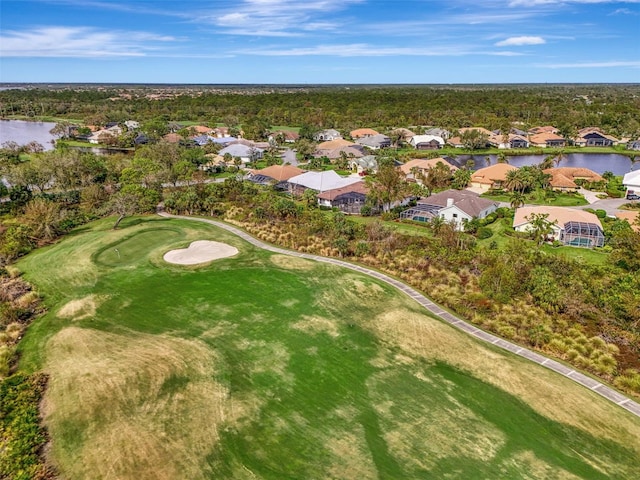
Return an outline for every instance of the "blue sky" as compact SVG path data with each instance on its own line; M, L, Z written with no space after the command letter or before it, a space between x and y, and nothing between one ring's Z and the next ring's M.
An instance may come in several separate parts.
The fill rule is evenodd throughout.
M302 0L171 1L161 0L1 0L0 5L0 82L258 83L471 83L640 82L640 0L615 1L603 0Z

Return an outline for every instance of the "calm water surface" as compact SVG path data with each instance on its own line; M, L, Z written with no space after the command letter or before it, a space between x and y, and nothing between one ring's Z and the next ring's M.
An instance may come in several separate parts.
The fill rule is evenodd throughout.
M630 158L624 155L605 153L607 154L589 153L571 153L566 155L559 165L561 167L578 167L591 169L597 173L601 174L606 171L610 171L617 175L621 176L632 170L632 165ZM536 165L540 164L546 157L545 155L522 155L518 156L507 156L508 164L518 167ZM461 165L465 165L468 159L474 160L475 170L487 166L486 157L489 157L491 164L496 164L496 155L458 155L455 160ZM633 168L634 171L640 169L640 162L636 162Z
M13 141L20 145L25 145L33 141L40 143L47 151L53 149L52 141L56 138L48 132L57 124L50 122L35 122L15 120L0 120L0 145L6 142Z

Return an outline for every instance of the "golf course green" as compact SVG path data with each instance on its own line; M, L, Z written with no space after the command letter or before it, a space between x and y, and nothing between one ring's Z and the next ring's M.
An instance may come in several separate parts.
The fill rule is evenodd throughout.
M530 362L478 341L427 315L419 305L386 284L345 269L260 250L229 233L203 223L155 217L126 218L118 230L112 230L112 219L97 221L22 259L16 266L41 294L49 312L32 324L20 345L20 369L29 372L42 370L51 376L41 411L51 436L50 459L66 479L326 479L499 478L618 479L640 478L640 420L591 391ZM186 247L195 240L211 240L237 247L239 254L194 266L171 265L162 259L165 252Z

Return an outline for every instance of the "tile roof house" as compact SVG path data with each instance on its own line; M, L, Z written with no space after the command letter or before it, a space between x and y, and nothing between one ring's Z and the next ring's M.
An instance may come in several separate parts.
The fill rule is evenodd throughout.
M608 147L616 145L620 142L618 139L610 135L605 134L599 127L587 127L579 130L578 135L574 141L575 146L598 147Z
M317 200L319 205L328 207L337 208L342 212L354 214L359 214L366 201L366 196L370 190L364 182L360 181L345 186L323 191L317 195Z
M538 127L534 127L530 129L529 129L528 133L531 135L536 135L542 133L549 133L558 134L559 130L555 127L551 126L540 126Z
M427 222L438 216L449 222L453 222L458 230L463 230L465 223L475 218L483 218L496 210L499 204L494 201L481 197L477 194L466 190L455 190L451 189L420 199L415 207L410 208L401 213L401 218L417 221Z
M632 140L628 141L626 145L626 149L629 150L640 151L640 139L636 140Z
M433 150L442 148L445 144L445 141L442 137L434 135L414 135L409 141L410 145L416 149L421 150Z
M323 141L329 141L338 139L342 139L342 135L337 130L333 129L327 129L316 133L313 140L322 142Z
M615 214L617 218L621 220L626 220L630 224L632 229L637 232L640 232L640 225L637 224L638 219L640 219L640 212L632 211L622 211Z
M179 135L175 133L169 133L165 135L162 138L165 142L170 143L176 144L180 142L183 138Z
M356 139L364 137L368 137L376 135L380 135L378 134L380 133L375 130L368 128L359 128L361 129L356 129L350 132L350 136L355 140Z
M261 169L251 170L247 177L247 179L255 183L266 185L275 183L276 184L280 184L287 181L291 178L302 174L305 170L289 165L274 165Z
M371 149L376 150L383 148L389 148L391 145L391 140L388 136L381 134L375 134L377 135L366 136L360 137L356 139L356 143L363 146Z
M597 173L589 169L580 167L557 167L543 170L544 173L552 175L552 177L563 176L574 182L577 180L583 180L592 183L602 181L603 177Z
M546 220L551 223L552 232L548 239L552 241L557 240L566 245L590 248L604 246L605 238L600 220L595 214L581 210L564 207L540 206L527 206L516 209L512 226L516 231L525 232L533 229L530 222L532 214L538 214L547 215Z
M507 172L518 169L515 167L506 163L498 163L487 167L479 169L472 174L471 179L471 186L485 191L496 188L501 188L506 179Z
M269 141L276 141L281 140L286 143L295 143L299 138L299 134L293 131L283 130L279 131L275 131L270 133L268 137Z
M549 132L540 132L542 133L533 134L529 136L528 141L529 139L530 146L543 148L550 147L564 147L566 144L566 140L560 136L555 133Z
M423 159L413 159L400 166L399 168L405 175L409 179L415 179L415 175L416 171L421 171L426 174L431 169L435 167L439 163L440 163L446 166L453 172L459 168L449 163L446 159L438 157L439 158Z

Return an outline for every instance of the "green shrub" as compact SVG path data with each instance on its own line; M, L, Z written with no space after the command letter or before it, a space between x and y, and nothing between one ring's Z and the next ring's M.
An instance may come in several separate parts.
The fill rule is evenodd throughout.
M602 219L606 218L607 214L606 210L598 209L594 211L596 212L595 213L598 218Z
M493 232L490 228L486 227L479 227L477 231L476 235L478 239L487 239L492 237L493 236Z

